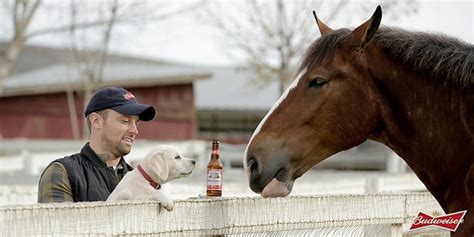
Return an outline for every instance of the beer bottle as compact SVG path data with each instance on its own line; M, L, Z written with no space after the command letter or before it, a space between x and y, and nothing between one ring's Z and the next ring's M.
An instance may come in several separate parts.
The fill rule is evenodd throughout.
M208 164L207 167L207 196L214 196L214 197L223 195L222 194L222 183L223 165L220 159L219 158L219 142L217 139L213 139L212 144L212 148L211 159Z

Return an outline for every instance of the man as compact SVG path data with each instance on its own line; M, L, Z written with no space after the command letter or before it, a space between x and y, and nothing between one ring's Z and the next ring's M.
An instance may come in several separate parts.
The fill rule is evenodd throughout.
M39 181L38 202L42 203L53 202L105 201L121 179L127 172L132 170L131 166L125 162L123 156L128 154L138 133L137 124L139 120L148 121L153 119L156 112L153 106L138 103L133 94L122 88L114 87L109 87L98 90L89 103L85 111L85 115L90 132L89 142L82 148L80 153L75 154L53 161L44 171Z

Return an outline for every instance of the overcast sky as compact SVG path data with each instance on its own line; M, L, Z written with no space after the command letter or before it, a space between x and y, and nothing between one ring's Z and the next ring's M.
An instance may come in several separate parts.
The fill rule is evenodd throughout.
M116 27L114 33L114 37L111 46L112 51L139 56L195 64L214 65L212 64L225 65L236 64L244 60L240 57L229 54L226 48L225 39L210 27L197 20L191 12L180 14L168 20L138 28ZM408 29L444 33L461 39L472 44L474 40L474 0L420 0L420 5L417 13L400 19L396 22L387 17L382 18L382 25L396 26ZM44 37L34 38L30 43L38 45L45 45L66 46L71 41L55 34ZM346 7L340 15L345 16L352 16L348 19L368 19L373 12L360 13ZM46 23L51 24L52 19L48 15L34 18L36 25ZM344 27L356 27L336 20L329 25L334 29ZM311 9L306 12L301 12L308 15L308 20L313 21ZM170 4L165 0L161 0L153 3ZM5 31L0 30L0 38L5 38ZM324 12L318 12L322 18L324 22ZM359 20L354 20L354 24L360 24ZM56 0L48 0L54 5ZM184 0L190 3L197 0ZM172 1L173 4L183 3ZM58 1L58 5L65 2ZM353 0L357 2L366 0ZM314 33L318 31L315 26ZM375 11L376 3L373 8Z
M148 27L146 31L141 33L138 37L133 39L135 43L128 45L124 49L123 45L113 45L114 50L150 57L156 57L176 61L201 64L213 64L226 65L238 62L242 58L230 57L225 48L224 39L220 37L210 28L198 22L190 16L183 15L161 23L156 25L156 29ZM474 40L474 0L421 0L419 9L417 13L394 22L387 18L382 18L382 24L391 26L395 26L409 29L444 33L461 39L472 44ZM342 23L335 22L335 25L331 25L332 29L344 27L356 27L354 26L341 25ZM372 12L368 12L363 16L359 16L367 19L371 16ZM312 20L311 9L307 12L309 20ZM346 9L342 14L355 14Z

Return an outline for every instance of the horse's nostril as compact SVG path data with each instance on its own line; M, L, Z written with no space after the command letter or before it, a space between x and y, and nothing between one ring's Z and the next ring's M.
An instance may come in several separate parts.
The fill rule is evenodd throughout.
M256 163L256 161L254 157L250 157L247 161L247 166L250 167L255 163Z
M197 163L195 162L197 161L193 160L191 162L193 165Z
M248 159L247 164L248 169L249 167L250 173L253 173L258 170L258 164L257 159L253 156L252 156Z

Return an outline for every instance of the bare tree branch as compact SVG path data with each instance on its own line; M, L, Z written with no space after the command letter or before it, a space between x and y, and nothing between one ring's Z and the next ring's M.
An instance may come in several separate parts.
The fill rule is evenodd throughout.
M142 22L160 21L165 20L177 14L193 9L199 8L202 5L199 3L194 3L178 9L172 11L159 14L150 15L146 16L140 14L123 16L117 14L115 18L115 24L119 24L124 23L130 24ZM70 29L71 26L66 24L61 26L54 27L50 27L42 29L37 30L30 33L24 37L28 39L42 35L66 32ZM97 19L92 21L76 23L74 27L77 30L84 30L92 28L96 28L106 26L110 23L110 19L106 18L101 19Z
M4 51L3 58L3 64L0 68L0 98L3 93L3 83L6 77L11 74L14 68L17 58L22 47L25 41L25 33L30 22L33 16L40 5L42 0L37 0L32 2L26 1L16 0L14 6L13 11L13 16L14 34L10 42ZM20 16L19 14L20 8L22 9Z
M76 32L90 30L99 30L110 27L110 18L100 16L95 19L87 19L89 11L84 11L81 16L74 20L74 25L69 24L49 26L31 32L27 32L28 27L39 6L44 5L41 0L12 0L12 3L5 2L1 5L7 6L11 13L12 29L13 33L10 41L5 48L0 51L3 62L0 66L0 98L3 90L3 82L7 76L9 76L13 70L16 63L16 59L25 41L33 37L38 37L48 34L74 32L75 37L82 37ZM202 2L199 1L176 8L162 7L158 13L154 10L145 7L141 8L137 7L144 4L142 1L133 1L129 0L125 1L113 0L121 6L122 12L117 11L114 15L114 24L135 24L163 20L180 13L198 9L202 6ZM98 6L110 4L109 2L99 2L99 5L94 6L94 11ZM80 60L86 56L75 53L75 57ZM72 49L78 51L77 45L72 45ZM82 35L84 41L90 36ZM44 8L44 13L52 9ZM87 3L81 3L81 5L87 5ZM88 62L94 64L98 62ZM143 13L147 11L151 13Z
M214 27L225 36L226 42L243 53L247 59L246 68L253 70L257 76L255 83L260 85L273 81L278 81L281 93L296 72L298 60L312 41L312 33L316 26L310 14L312 7L325 8L324 12L329 12L324 21L330 23L336 19L344 18L341 13L352 2L348 1L320 1L314 2L310 0L287 1L281 0L268 1L260 0L248 0L244 2L225 2L226 7L221 7L221 2L209 0L201 17L208 24ZM414 1L410 3L401 1L385 3L389 9L404 9L412 5ZM384 8L384 12L391 11ZM357 5L363 5L359 1Z

